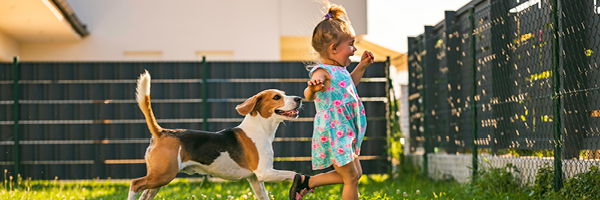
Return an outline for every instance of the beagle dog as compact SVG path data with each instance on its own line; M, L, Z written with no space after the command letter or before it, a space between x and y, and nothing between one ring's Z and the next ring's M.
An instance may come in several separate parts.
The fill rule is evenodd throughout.
M285 120L297 119L299 113L298 109L301 105L301 97L295 96L287 96L283 91L271 89L263 91L251 97L236 107L237 112L245 117L241 124L236 127L225 129L218 132L209 132L196 130L176 129L169 129L163 128L157 123L150 104L150 84L151 78L147 70L137 79L136 100L145 117L147 125L152 135L151 142L145 153L147 172L145 177L132 180L129 192L128 199L134 200L139 192L144 191L140 199L153 199L160 187L170 183L176 176L177 172L208 174L228 180L234 180L247 179L257 198L263 200L269 199L263 182L277 182L287 180L293 180L296 172L273 169L274 152L272 147L272 143L279 124Z

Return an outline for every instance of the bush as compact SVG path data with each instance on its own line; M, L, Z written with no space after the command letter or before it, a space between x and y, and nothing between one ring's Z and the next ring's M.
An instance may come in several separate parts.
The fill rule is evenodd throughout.
M575 176L567 181L559 192L561 196L565 199L594 199L600 197L600 172L597 166L591 166L589 171L575 175Z
M535 179L534 186L532 187L532 191L529 196L541 198L542 197L552 196L554 193L554 171L552 167L547 163L546 163L544 167L538 169Z
M493 167L488 163L489 168L479 169L477 176L471 177L471 181L468 185L469 193L478 197L475 199L489 199L506 198L515 199L513 198L521 199L527 197L526 192L520 184L520 175L520 171L511 163L509 163L504 167L499 168Z

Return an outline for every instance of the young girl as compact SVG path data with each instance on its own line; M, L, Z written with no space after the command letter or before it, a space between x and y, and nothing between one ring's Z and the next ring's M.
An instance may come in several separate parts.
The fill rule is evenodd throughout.
M366 51L362 54L361 61L350 74L346 68L351 62L349 58L357 50L354 46L355 34L353 29L346 17L346 11L340 6L327 3L328 11L324 18L314 29L312 39L312 46L320 55L322 63L315 66L310 70L310 80L304 94L309 101L314 101L317 113L315 117L312 144L312 168L316 170L323 169L333 165L335 170L313 176L296 174L289 194L291 200L300 199L313 188L333 184L344 184L343 189L342 200L353 200L358 199L358 181L362 174L362 169L358 157L366 128L366 119L364 107L356 91L356 87L359 83L366 69L373 61L374 57L371 52Z

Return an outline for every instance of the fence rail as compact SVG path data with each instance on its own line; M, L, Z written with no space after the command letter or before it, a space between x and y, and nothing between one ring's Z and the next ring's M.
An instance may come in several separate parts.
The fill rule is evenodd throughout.
M474 0L457 11L447 11L444 20L435 26L425 26L423 35L408 38L409 58L410 143L412 152L424 152L423 163L427 166L429 154L441 153L454 154L472 153L472 166L476 170L479 162L478 155L484 153L495 156L512 157L516 163L522 155L542 159L552 158L556 177L556 189L560 188L564 178L580 171L591 162L599 164L596 159L600 158L599 104L600 94L598 65L600 49L600 8L595 0L530 0L526 1L508 0ZM531 164L519 166L535 170L539 166ZM563 163L569 160L569 167L565 169ZM577 162L583 163L578 169Z
M34 179L55 179L130 178L142 177L146 172L143 157L151 135L148 131L142 114L134 100L136 77L147 69L152 76L152 100L154 113L162 127L217 131L229 127L237 126L243 119L233 108L261 90L274 88L283 90L289 95L303 96L308 74L303 63L299 62L57 62L18 62L0 64L0 145L0 169L7 169L14 177L18 172L23 177L30 177ZM386 114L388 106L386 86L388 79L386 63L379 62L371 65L365 73L364 79L357 88L366 108L368 124L367 133L361 153L361 159L365 173L384 173L388 171ZM286 122L280 125L274 142L275 168L291 170L307 173L313 173L310 162L312 127L315 110L313 102L303 102L299 120ZM350 71L355 67L355 63L348 67ZM189 177L181 173L180 177Z

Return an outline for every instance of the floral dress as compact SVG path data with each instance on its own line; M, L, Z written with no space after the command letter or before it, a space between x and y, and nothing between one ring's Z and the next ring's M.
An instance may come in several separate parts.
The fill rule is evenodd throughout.
M361 145L367 125L364 107L356 91L355 86L349 73L345 67L341 67L323 64L319 64L310 71L311 78L315 70L320 68L326 70L329 74L331 78L330 87L324 92L317 92L314 102L317 111L314 120L314 126L312 144L312 166L313 170L317 170L326 168L334 164L338 166L344 166L354 159L352 153L359 155Z

